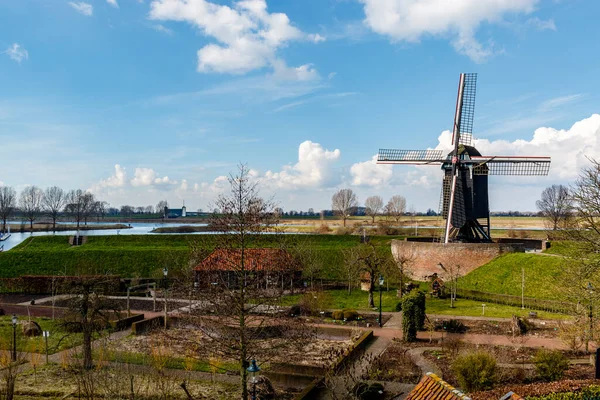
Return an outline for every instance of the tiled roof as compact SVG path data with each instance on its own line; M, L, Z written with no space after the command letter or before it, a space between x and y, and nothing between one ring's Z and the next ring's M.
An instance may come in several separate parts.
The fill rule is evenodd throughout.
M295 262L289 252L281 249L264 248L258 249L244 249L244 269L248 271L264 271L273 270L294 269ZM242 251L237 249L217 249L202 261L194 270L199 271L237 271L241 269Z
M406 400L471 400L469 397L443 380L435 374L428 372L421 380L413 390L409 394Z
M500 400L524 400L522 397L516 394L511 391L502 397Z

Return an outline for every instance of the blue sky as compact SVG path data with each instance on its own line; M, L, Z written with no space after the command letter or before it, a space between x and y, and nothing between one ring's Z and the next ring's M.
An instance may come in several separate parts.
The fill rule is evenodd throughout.
M415 210L437 209L442 175L436 167L378 166L371 160L379 148L447 148L447 130L451 128L459 72L479 73L475 126L478 148L485 154L551 155L554 161L548 178L492 178L491 210L535 210L535 201L547 185L572 182L588 157L600 158L599 82L597 78L600 3L589 0L279 0L213 1L201 0L13 0L0 2L0 158L3 162L0 182L20 188L31 185L89 189L115 206L156 204L159 199L205 210L225 186L224 178L240 162L247 163L265 195L273 195L284 209L329 208L332 195L338 188L351 187L363 202L368 195L404 195Z

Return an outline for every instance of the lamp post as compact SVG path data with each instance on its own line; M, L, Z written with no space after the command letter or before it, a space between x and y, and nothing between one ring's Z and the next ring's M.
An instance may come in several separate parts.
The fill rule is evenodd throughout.
M164 284L164 328L167 329L168 308L167 305L167 287L168 283L167 279L168 273L168 269L166 266L163 268Z
M18 321L17 315L13 314L12 317L13 337L12 355L11 358L14 363L17 359L17 355L16 336L16 329Z
M588 282L586 289L587 289L590 295L589 312L589 331L588 340L586 344L586 352L588 351L589 347L589 342L594 339L593 338L593 295L595 291L595 289L591 283L592 282Z
M256 393L257 375L260 370L261 370L256 363L256 359L252 359L250 365L247 369L247 371L250 375L253 386L252 391L252 395L251 399L256 400Z
M382 327L382 287L384 283L384 279L383 275L380 275L379 280L379 292L380 296L379 307L379 327Z

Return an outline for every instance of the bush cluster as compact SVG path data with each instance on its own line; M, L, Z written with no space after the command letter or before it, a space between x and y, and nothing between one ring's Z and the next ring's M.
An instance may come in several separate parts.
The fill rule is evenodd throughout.
M558 350L548 351L550 350L540 349L537 353L533 361L535 365L538 376L543 380L548 381L554 381L559 380L563 377L564 373L569 367L569 359Z
M495 358L490 354L484 351L479 351L460 356L456 359L452 366L459 383L464 390L469 392L474 391L478 391L488 389L492 387L496 381L497 364Z
M425 311L425 293L420 291L413 291L403 297L402 304L402 308L403 312L402 319L404 340L410 342L416 341L417 331L424 329L425 320L426 316Z
M341 310L337 310L332 312L332 319L336 320L353 321L358 319L359 315L357 311L352 309L345 309Z
M468 329L461 321L454 319L446 321L444 320L436 323L435 328L437 330L444 330L450 333L465 333Z
M360 382L355 385L354 392L359 400L377 400L385 398L384 388L381 383L374 383Z

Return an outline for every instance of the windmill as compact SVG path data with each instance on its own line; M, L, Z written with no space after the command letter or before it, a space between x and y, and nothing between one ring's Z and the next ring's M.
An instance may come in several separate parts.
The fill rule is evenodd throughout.
M444 244L451 241L474 242L491 242L488 191L488 176L497 175L544 176L548 174L551 161L550 157L525 156L484 156L472 145L473 135L473 124L477 74L473 73L461 73L459 83L452 138L453 149L445 158L442 150L412 150L380 149L377 163L384 164L440 165L444 175L440 204L441 214L445 219Z

